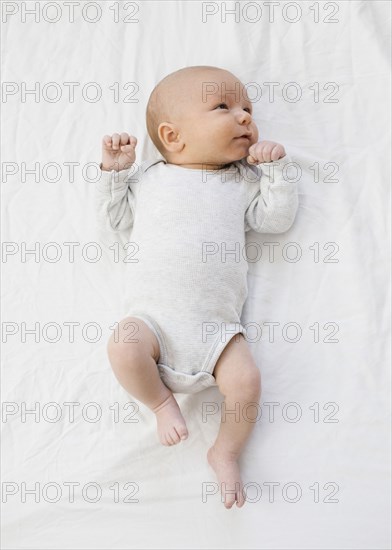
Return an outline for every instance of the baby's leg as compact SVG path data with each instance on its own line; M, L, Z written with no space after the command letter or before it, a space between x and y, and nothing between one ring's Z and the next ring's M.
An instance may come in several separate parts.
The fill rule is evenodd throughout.
M258 403L261 395L261 377L244 336L240 334L233 337L225 348L218 360L213 373L221 393L226 397L222 405L221 424L217 438L214 444L207 453L207 459L217 475L225 507L230 509L236 500L239 508L245 503L242 483L237 460L254 426L258 407L247 407L248 403Z
M115 375L120 383L127 392L143 403L154 412L156 416L158 433L161 443L165 445L174 445L187 437L188 433L184 419L172 392L161 380L157 367L160 352L159 344L155 335L147 325L141 319L134 317L126 317L119 324L119 332L112 335L108 342L107 349L110 362Z

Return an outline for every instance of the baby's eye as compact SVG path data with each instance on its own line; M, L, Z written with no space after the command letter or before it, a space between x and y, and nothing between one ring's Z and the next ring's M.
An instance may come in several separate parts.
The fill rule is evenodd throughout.
M244 108L243 110L247 111L250 115L251 113L251 109L249 108Z
M219 109L221 108L225 109L228 109L228 107L226 103L221 103L215 108Z

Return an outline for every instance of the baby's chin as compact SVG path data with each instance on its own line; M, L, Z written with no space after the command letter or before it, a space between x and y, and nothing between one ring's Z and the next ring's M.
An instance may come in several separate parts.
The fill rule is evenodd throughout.
M237 162L245 158L247 158L248 154L248 150L244 151L240 151L236 154L232 155L228 155L225 160L222 160L222 163L225 164L236 162Z
M249 155L249 146L247 147L238 147L237 150L230 150L226 151L221 155L217 156L217 157L214 161L218 164L227 164L240 161L245 158Z

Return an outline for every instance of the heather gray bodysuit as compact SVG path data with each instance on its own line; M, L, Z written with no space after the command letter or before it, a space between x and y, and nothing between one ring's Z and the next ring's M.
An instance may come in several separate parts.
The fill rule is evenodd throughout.
M229 341L235 334L242 333L246 338L246 330L241 324L240 317L247 294L247 277L248 265L245 246L245 232L251 229L263 233L282 233L290 228L295 218L298 206L297 183L283 178L282 168L292 160L287 155L278 161L251 167L245 160L236 162L221 170L211 171L184 168L161 160L145 162L139 167L133 166L130 170L103 172L97 184L96 205L98 221L114 232L129 230L131 242L136 243L137 251L134 257L139 262L129 264L129 288L127 297L131 306L125 316L141 317L154 332L160 345L160 356L157 366L162 380L175 393L193 393L216 384L213 372L218 358Z

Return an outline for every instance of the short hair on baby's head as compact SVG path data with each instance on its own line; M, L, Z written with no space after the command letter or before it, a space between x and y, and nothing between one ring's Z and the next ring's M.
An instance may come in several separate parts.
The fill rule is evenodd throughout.
M178 85L194 74L205 71L219 71L230 72L219 67L211 66L192 66L182 68L171 73L162 79L155 87L151 93L147 104L146 113L146 123L149 136L160 153L164 156L166 150L161 141L158 134L158 128L161 123L167 121L171 121L170 116L175 108L178 104L178 96L176 93Z

